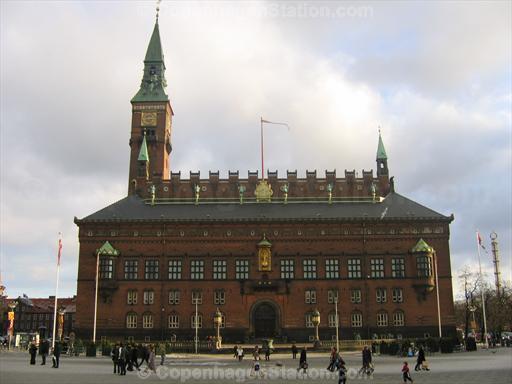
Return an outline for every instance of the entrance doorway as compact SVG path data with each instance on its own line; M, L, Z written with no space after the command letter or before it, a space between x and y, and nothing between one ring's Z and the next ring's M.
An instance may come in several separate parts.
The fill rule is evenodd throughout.
M274 337L276 332L277 315L275 308L271 304L267 303L260 303L254 310L253 315L254 333L256 338Z

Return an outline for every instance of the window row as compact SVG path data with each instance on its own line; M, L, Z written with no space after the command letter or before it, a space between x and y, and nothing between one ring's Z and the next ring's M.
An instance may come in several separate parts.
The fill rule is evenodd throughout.
M171 305L179 305L181 301L181 290L170 290L168 293L168 303ZM221 289L213 291L213 303L216 305L224 305L226 301L225 291ZM143 304L148 305L154 304L155 300L155 294L153 290L143 290ZM191 303L194 305L199 305L203 303L203 292L200 290L193 290L191 293ZM127 290L127 305L134 305L138 304L138 290Z
M359 328L363 327L363 317L362 313L357 311L351 313L350 320L350 324L352 328ZM392 326L405 326L405 315L403 311L399 310L393 313L392 318ZM388 313L384 311L381 311L376 314L376 326L381 327L385 327L389 326L388 319ZM328 323L328 327L333 328L337 327L339 323L339 318L337 318L335 312L330 312L327 317ZM313 317L313 313L306 313L305 318L305 324L306 328L314 328Z
M215 280L228 280L228 260L212 260L211 278ZM190 260L189 279L194 280L202 280L206 278L206 268L205 261L201 259ZM280 278L285 279L296 279L296 259L281 259L279 266ZM352 279L360 279L364 277L361 258L352 258L347 260L347 278ZM150 259L144 261L143 270L145 280L158 280L160 276L159 260ZM430 256L418 256L416 259L417 277L428 277L432 275L432 261ZM183 261L178 259L168 260L167 275L168 280L182 280L183 276ZM315 279L319 278L316 259L302 259L302 279ZM114 279L114 259L106 257L100 260L99 275L100 279ZM370 278L385 278L385 258L370 258ZM340 259L325 259L325 279L340 279ZM124 279L129 280L139 279L139 260L130 259L124 261ZM402 278L406 277L405 262L403 257L391 258L391 278ZM235 260L235 279L244 280L249 278L249 260L245 259Z
M133 329L139 327L139 317L136 312L131 312L126 315L126 328ZM167 327L171 329L175 329L180 328L180 321L180 316L174 312L167 317ZM190 316L190 328L203 328L203 315L200 313L195 313ZM142 328L149 329L154 328L154 314L150 313L143 313L142 316ZM225 328L225 315L221 313L221 319L220 328ZM212 316L212 327L215 328L216 326ZM183 323L181 327L185 327Z
M306 289L305 291L304 300L305 304L317 304L317 293L316 289ZM387 303L387 288L377 288L375 291L376 303ZM404 297L402 288L392 288L392 303L401 303L404 301ZM350 302L358 304L362 302L362 294L361 289L358 288L350 290ZM327 303L332 304L338 302L338 289L329 289L327 292Z

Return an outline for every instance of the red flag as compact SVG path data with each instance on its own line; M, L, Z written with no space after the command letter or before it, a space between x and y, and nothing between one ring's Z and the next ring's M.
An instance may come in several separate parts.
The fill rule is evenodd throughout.
M60 266L61 253L62 249L62 240L63 239L59 238L58 245L58 256L57 265Z
M482 239L479 232L477 232L477 237L479 245L483 248L482 249L486 250L486 249L482 242Z

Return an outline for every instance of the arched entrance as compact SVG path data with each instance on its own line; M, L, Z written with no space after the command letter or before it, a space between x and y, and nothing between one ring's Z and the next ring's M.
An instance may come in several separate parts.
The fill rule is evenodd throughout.
M257 338L274 337L276 333L277 325L278 315L274 306L267 302L264 302L257 304L253 311L252 318L252 322L254 329L254 336Z

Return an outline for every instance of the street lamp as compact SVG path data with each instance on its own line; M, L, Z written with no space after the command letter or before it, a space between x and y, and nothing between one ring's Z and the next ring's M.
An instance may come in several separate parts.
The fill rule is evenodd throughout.
M320 317L320 313L316 308L311 315L311 319L313 324L315 327L315 335L314 348L317 348L321 346L321 343L319 337L319 331Z
M9 309L8 316L9 323L8 334L9 341L8 339L8 345L9 349L11 347L12 339L14 335L14 326L15 314L14 310L18 304L16 303L18 302L14 301L8 304Z
M216 327L216 349L219 350L221 349L221 344L222 340L220 334L220 327L222 323L222 314L219 309L218 307L214 315L214 324Z

